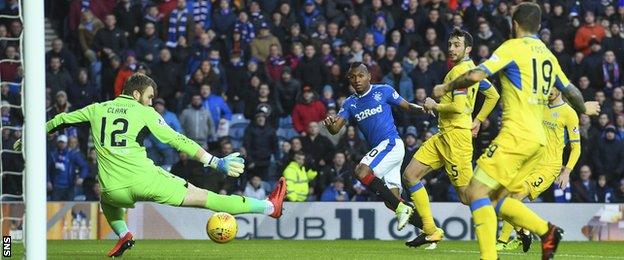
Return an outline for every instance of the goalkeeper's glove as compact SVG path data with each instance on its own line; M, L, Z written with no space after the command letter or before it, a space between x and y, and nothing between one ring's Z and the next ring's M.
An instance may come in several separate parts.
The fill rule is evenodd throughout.
M239 177L243 173L245 165L244 158L240 157L240 153L236 152L228 155L223 158L219 158L211 155L207 153L202 160L205 167L208 166L228 175L232 177Z

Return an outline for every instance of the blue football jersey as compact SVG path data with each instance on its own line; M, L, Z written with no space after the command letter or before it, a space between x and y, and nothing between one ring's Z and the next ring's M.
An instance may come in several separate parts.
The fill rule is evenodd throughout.
M338 115L346 120L355 119L358 127L364 135L368 143L371 147L375 147L384 140L391 139L400 139L392 114L391 105L395 106L400 104L404 100L391 86L384 84L372 84L370 90L361 96L356 94L352 95L346 99L338 114Z

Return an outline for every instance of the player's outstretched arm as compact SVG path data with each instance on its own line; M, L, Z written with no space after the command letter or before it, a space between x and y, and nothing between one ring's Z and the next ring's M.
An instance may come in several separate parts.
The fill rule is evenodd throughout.
M566 113L565 120L565 125L566 127L570 145L570 154L567 163L562 167L561 172L556 182L561 189L565 189L569 183L569 176L571 172L577 163L581 153L581 140L579 129L579 121L578 116L574 113Z
M427 110L422 106L412 103L410 103L403 99L399 104L399 107L403 110L413 114L425 113Z
M342 128L345 125L346 121L345 119L339 116L328 116L324 121L323 119L323 124L328 130L330 134L334 135L338 133Z
M233 177L238 177L244 170L244 159L238 153L234 153L222 158L214 156L207 152L198 144L184 135L177 132L167 125L161 115L157 113L151 106L145 114L145 124L153 135L160 141L170 145L179 151L181 151L193 156L197 160L203 163L205 167L209 166L221 172Z
M433 90L433 95L435 98L439 98L448 92L452 91L456 89L466 88L479 82L487 78L487 74L482 68L478 67L468 71L449 83L436 85Z
M70 126L81 123L89 121L93 110L97 103L69 113L60 113L50 120L46 122L46 133L52 133Z
M583 98L582 94L578 88L572 84L570 84L566 87L561 89L560 90L562 94L566 99L568 103L577 113L582 114L586 114L590 116L597 116L600 111L600 106L598 102L594 101L584 102L584 98Z
M238 177L244 172L245 164L244 158L240 157L240 153L236 152L228 155L222 158L219 158L207 152L202 148L200 148L195 155L195 159L203 163L205 167L210 167L228 175L232 177Z

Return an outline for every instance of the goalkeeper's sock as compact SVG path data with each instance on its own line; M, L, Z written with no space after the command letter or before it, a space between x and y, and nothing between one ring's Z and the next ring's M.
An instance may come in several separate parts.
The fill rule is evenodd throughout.
M498 238L498 241L505 243L507 243L508 242L512 232L514 230L513 225L506 221L503 221L503 225L502 225L500 234Z
M544 220L520 201L516 199L507 197L499 200L496 207L496 212L505 220L517 227L520 227L531 232L540 236L544 235L548 230L548 222Z
M479 246L481 256L481 259L497 259L496 242L497 219L495 211L489 198L482 198L471 202L470 208L472 213L475 230Z
M424 232L429 235L434 234L437 230L432 214L430 207L429 197L427 192L422 183L420 181L413 185L409 189L411 193L410 196L415 206L415 208L422 221L423 229Z
M254 213L263 214L271 214L273 211L273 207L272 203L266 200L260 200L253 198L241 196L233 195L222 195L214 193L215 192L208 191L207 199L206 201L205 208L213 211L220 212L224 212L232 214Z
M376 194L383 199L386 203L392 210L396 210L400 202L399 198L396 197L385 184L382 180L376 177L371 173L369 172L366 176L360 179L360 181Z
M125 210L122 208L112 206L105 203L101 203L102 210L106 219L113 230L120 238L124 236L128 232L128 228L125 221Z

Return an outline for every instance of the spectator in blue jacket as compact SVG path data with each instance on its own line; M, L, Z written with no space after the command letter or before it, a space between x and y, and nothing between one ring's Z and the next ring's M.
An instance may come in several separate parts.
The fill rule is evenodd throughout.
M206 109L210 111L214 124L215 128L218 128L220 124L224 124L229 122L232 118L232 113L229 107L221 96L216 95L212 93L212 87L208 84L202 84L200 91L203 101L203 105Z
M70 201L74 199L75 192L74 190L76 186L81 186L88 173L88 166L82 154L77 150L72 150L67 148L68 138L66 135L61 135L57 137L56 148L49 153L48 160L48 168L47 185L48 191L51 191L51 201Z
M144 36L140 37L136 42L134 48L135 51L139 60L151 64L149 65L154 65L158 59L160 50L166 45L158 36L154 22L147 22L144 26Z
M326 188L323 193L321 197L321 201L349 201L349 197L348 193L344 190L344 182L342 178L338 177L336 177L331 185Z
M150 134L145 146L147 149L148 157L153 160L155 164L161 166L166 169L168 169L174 164L178 161L178 155L177 151L173 149L170 145L160 142L157 138ZM179 133L183 133L183 129L176 115L168 110L166 109L164 100L160 98L154 100L154 107L157 112L162 116L166 124L170 126L174 130Z

